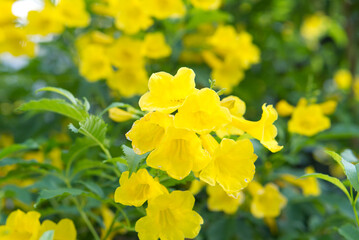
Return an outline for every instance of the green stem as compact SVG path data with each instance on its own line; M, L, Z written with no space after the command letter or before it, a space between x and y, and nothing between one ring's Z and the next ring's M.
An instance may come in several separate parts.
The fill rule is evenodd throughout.
M112 231L114 225L116 221L116 220L118 217L120 213L119 208L116 212L116 213L108 229L107 230L107 231L103 239L104 240L106 240L109 236Z

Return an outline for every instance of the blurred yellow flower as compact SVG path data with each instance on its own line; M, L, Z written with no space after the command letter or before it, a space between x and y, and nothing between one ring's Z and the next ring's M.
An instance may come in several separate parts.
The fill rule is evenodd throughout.
M148 173L146 169L139 169L136 173L132 173L130 177L128 171L122 173L119 181L120 185L115 192L114 199L115 201L124 205L140 207L148 200L156 197L160 195L168 193L167 189L157 181Z
M336 72L334 75L334 81L338 88L340 89L345 90L349 89L352 83L352 75L349 70L343 69L341 69L337 71Z
M37 150L39 151L31 151L27 152L23 155L23 159L28 160L35 160L40 163L43 163L45 159L44 152L41 150Z
M103 239L104 238L106 233L110 227L115 216L115 214L107 207L105 206L101 208L101 213L103 220L104 228L101 229L101 239ZM119 234L117 233L123 234L127 232L127 231L120 222L116 221L115 222L112 227L112 230L108 237L108 239L114 239L115 235Z
M132 127L129 132L127 132L126 136L132 143L132 147L136 154L140 155L153 150L159 145L163 138L166 132L168 127L173 125L173 116L164 113L158 112L152 112L147 114L139 120L135 121Z
M151 239L179 239L177 240L188 238L192 239L197 236L203 223L203 219L199 214L192 210L195 200L192 194L188 191L174 191L169 194L164 194L148 201L148 207L146 210L147 215L141 218L136 222L135 229L140 240Z
M330 119L323 114L321 107L317 104L306 105L305 103L303 104L298 103L298 104L293 113L291 118L288 123L288 132L296 133L307 136L312 136L320 132L330 128Z
M245 197L243 193L244 192L240 192L237 199L227 195L227 193L218 185L214 186L207 186L207 192L209 196L207 201L208 205L208 209L212 211L222 211L226 213L227 214L232 214L236 213L239 207L244 201Z
M86 10L86 5L84 0L60 0L59 4L56 7L56 11L58 12L60 20L63 24L69 27L85 27L89 25L91 19L90 15Z
M117 122L123 122L127 121L131 119L136 119L137 117L137 116L129 112L119 108L115 107L110 109L109 110L109 118L114 121Z
M191 171L197 172L203 169L209 163L210 159L208 153L203 149L199 138L196 133L188 130L169 127L163 139L153 152L151 152L147 159L147 163L149 167L166 171L168 175L175 179L181 180L190 174Z
M39 237L40 223L39 219L41 214L35 211L30 211L26 213L20 210L16 210L11 213L7 218L5 225L0 226L0 239L5 240L38 240Z
M353 83L353 87L354 97L355 95L356 100L359 100L359 76L356 76Z
M293 112L294 110L294 106L290 105L286 100L281 100L276 104L275 108L277 111L279 116L284 117L290 116Z
M77 50L81 56L83 50L86 50L87 46L90 45L99 45L105 47L107 47L114 42L114 40L112 36L106 34L99 31L92 31L81 35L77 38L75 42Z
M255 188L250 191L253 197L250 208L252 214L257 218L274 218L280 215L281 211L287 203L287 199L279 191L277 186L272 183L268 183L263 187L258 184L254 181L249 185L253 184L252 183L256 185Z
M110 88L117 91L124 97L131 97L135 95L139 95L145 93L147 89L148 77L147 72L143 66L135 66L133 67L128 67L122 68L117 71L107 78L107 83Z
M0 1L0 8L2 12L1 11L0 18L0 26L2 27L8 25L13 25L15 22L16 18L17 17L13 15L12 10L12 6L14 2L13 0L4 0Z
M53 240L76 240L77 234L77 232L74 224L72 220L65 218L66 219L61 219L57 224L50 220L45 220L41 225L39 235L40 236L47 231L52 230L54 230L54 235Z
M222 0L191 0L191 3L194 7L199 8L205 10L214 10L219 8L222 2Z
M34 57L35 55L35 44L29 40L24 29L16 27L12 25L7 25L9 26L4 26L0 28L0 53L7 52L11 53L13 56L17 56L26 55L30 57Z
M198 180L193 180L191 183L190 188L188 190L194 195L198 194L206 184L205 182Z
M263 145L272 152L277 152L281 150L284 146L279 146L275 138L277 134L277 129L274 124L274 121L278 119L278 114L272 105L268 105L268 107L265 103L262 107L263 112L260 120L255 122L246 120L247 119L241 118L233 117L232 125L246 132L256 139L260 141L262 145Z
M159 19L174 18L179 18L184 16L186 12L186 9L184 4L182 0L142 0L142 3L145 10L149 15L154 16L154 17Z
M79 71L81 75L85 77L88 81L92 82L107 78L112 75L113 71L110 61L108 57L105 52L105 50L102 46L98 45L86 45L88 46L81 51Z
M227 124L231 121L231 116L228 109L220 105L220 101L219 97L217 93L211 89L207 88L204 88L187 97L187 98L183 104L178 110L178 112L175 116L174 123L175 127L182 128L200 133L200 134L207 133L222 127Z
M64 165L62 161L62 156L61 149L57 147L56 147L52 149L51 150L48 154L49 159L50 157L51 163L52 165L60 169L63 169Z
M153 59L157 59L166 57L170 56L171 52L172 52L171 48L166 42L164 34L160 32L155 32L157 33L149 33L145 35L144 42L144 55L149 58Z
M320 107L323 113L323 114L328 115L333 114L335 112L338 102L334 100L329 100L319 104Z
M330 22L330 19L322 13L318 12L314 14L306 17L304 20L300 29L300 33L307 43L309 47L316 47L318 41L328 30Z
M146 12L143 5L142 1L138 0L130 0L132 1L125 0L113 1L109 3L115 3L111 6L116 12L114 16L115 18L115 26L119 29L123 31L128 34L134 34L142 30L146 30L153 24L153 20L151 18Z
M195 86L195 74L192 69L183 67L178 70L175 76L173 76L165 72L159 72L152 74L149 80L148 85L149 91L142 96L139 101L139 105L143 111L160 111L170 113L178 109L183 104L187 97L196 91Z
M217 183L221 186L228 195L237 198L240 196L240 191L248 185L248 184L253 178L255 171L255 167L254 163L257 157L254 153L253 144L247 139L235 141L231 139L223 138L219 146L215 147L216 141L209 134L201 136L202 141L205 149L211 153L211 162L204 168L200 174L200 179L205 182L213 186Z
M312 177L300 178L296 178L298 177L288 174L282 174L282 179L292 184L301 188L305 196L316 196L320 195L321 191L320 188L319 183L316 178ZM310 166L310 167L305 168L305 173L307 174L314 173L314 168Z

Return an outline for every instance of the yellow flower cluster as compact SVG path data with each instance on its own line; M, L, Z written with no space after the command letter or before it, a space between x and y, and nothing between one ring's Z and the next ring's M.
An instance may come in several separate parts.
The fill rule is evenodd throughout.
M300 32L307 44L309 48L316 48L321 37L328 31L331 19L327 16L320 12L318 12L305 18L301 27Z
M331 100L327 101L320 104L308 104L307 99L301 98L295 108L288 103L284 99L277 103L276 108L280 116L285 117L292 115L288 123L288 131L294 133L307 136L312 136L320 132L330 128L330 119L326 115L332 114L335 110L337 105L337 101Z
M79 70L81 75L85 77L88 81L97 81L105 78L109 87L118 92L125 97L130 97L137 94L142 94L146 91L148 78L146 68L145 70L146 59L157 59L166 57L171 54L171 48L166 42L163 34L159 32L151 33L147 33L143 40L128 36L122 36L116 39L101 32L95 31L84 34L79 37L76 42L79 55Z
M312 177L302 178L304 179L299 179L295 176L288 174L282 174L282 179L296 186L301 188L305 196L316 196L320 195L321 191L320 188L319 183L316 178ZM315 172L313 167L308 167L304 170L306 174L314 173Z
M74 225L72 220L66 218L61 220L56 224L50 220L46 220L41 223L39 219L41 215L35 211L30 211L26 213L20 210L16 210L11 213L8 217L5 225L0 226L0 239L5 240L37 240L46 232L52 230L54 231L54 240L76 240L77 233Z

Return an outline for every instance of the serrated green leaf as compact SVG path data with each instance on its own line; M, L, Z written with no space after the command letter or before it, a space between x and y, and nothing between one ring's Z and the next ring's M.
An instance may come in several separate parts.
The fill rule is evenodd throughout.
M49 230L45 232L44 232L40 238L38 239L41 240L53 240L54 234L54 230Z
M352 226L354 225L348 223L342 226L338 229L339 234L343 236L346 240L358 240L359 238L359 230L356 226Z
M61 88L49 87L46 87L39 89L35 92L46 91L55 92L67 98L72 104L77 105L77 100L73 95L72 93L66 90Z
M342 158L349 162L353 163L357 163L359 161L358 159L352 151L353 150L347 149L345 149L341 154Z
M85 191L80 189L70 188L58 188L56 189L52 189L50 190L46 189L41 191L36 201L35 206L36 207L42 202L46 200L51 199L56 197L72 195L70 196L77 196L88 192Z
M78 130L79 130L79 132L95 141L95 142L100 143L104 145L104 142L106 134L107 129L107 125L103 120L102 118L92 115L89 116L89 117L79 123L80 127Z
M145 159L148 155L149 154L138 155L134 152L132 148L125 146L127 145L122 145L122 147L124 154L124 158L127 162L129 170L129 173L131 176L132 172L136 172L138 166L141 161Z
M318 173L313 173L311 174L307 174L300 177L301 178L309 177L313 177L325 180L333 184L342 190L346 195L351 202L351 198L350 195L348 191L342 182L338 179L334 177L329 176L329 175Z
M84 111L77 109L74 105L70 104L64 100L62 99L39 99L41 100L27 102L19 107L18 110L25 111L35 110L38 111L48 111L53 112L69 117L78 121L81 121L85 119L88 115L88 113Z
M40 146L37 143L31 140L29 140L21 144L14 144L1 150L0 153L0 159L4 158L4 157L16 152L23 150L32 149L36 149Z

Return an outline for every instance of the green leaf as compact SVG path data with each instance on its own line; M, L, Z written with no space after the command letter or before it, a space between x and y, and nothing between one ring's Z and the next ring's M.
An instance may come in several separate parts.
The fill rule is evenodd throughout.
M16 152L23 150L31 149L35 149L39 148L39 146L35 141L31 140L27 140L27 141L21 144L14 144L1 150L0 153L0 159L4 158L4 157Z
M80 137L82 138L76 138L75 143L71 145L71 146L68 152L64 154L64 159L65 161L69 161L69 160L77 157L83 153L83 152L89 148L96 146L97 146L97 143L92 139L84 137Z
M351 224L348 223L342 226L338 229L339 234L343 236L346 240L358 240L359 238L359 229Z
M39 89L35 92L46 91L55 92L67 98L72 103L75 105L79 104L78 103L78 100L74 97L72 93L66 90L61 88L50 87L46 87Z
M107 125L103 120L102 118L92 115L91 115L79 123L80 127L78 130L79 132L88 137L97 143L100 144L104 145L105 138L107 129Z
M341 124L337 124L332 127L331 128L331 129L321 133L315 136L314 139L319 140L341 139L346 139L355 137L359 137L359 127L355 125Z
M52 189L50 190L46 189L41 191L34 206L36 207L42 202L46 200L51 199L56 197L65 196L69 196L69 195L73 196L77 196L88 192L85 191L80 189L70 188L58 188L56 189Z
M93 182L89 181L79 181L77 182L83 185L92 192L97 195L101 198L105 197L104 196L104 193L100 186L97 184Z
M359 161L358 159L352 151L353 150L347 149L345 149L341 154L342 158L349 162L353 163L357 163Z
M335 21L331 21L329 25L328 34L328 35L332 37L336 43L340 46L345 46L348 40L347 37L347 35L345 31L340 24L339 24Z
M0 161L0 167L11 165L15 165L16 164L22 166L36 166L41 167L47 169L57 169L57 168L50 164L42 163L40 163L35 160L26 160L18 158L5 158L1 160Z
M191 16L187 26L188 29L193 29L204 23L209 23L216 22L216 23L223 22L228 22L232 21L233 17L229 14L226 12L217 10L215 11L206 11L198 9L192 9L190 13Z
M325 180L333 184L342 190L346 195L351 202L351 198L350 195L348 191L342 182L338 179L334 177L329 176L329 175L318 173L313 173L311 174L307 174L300 177L301 178L309 177L313 177Z
M122 147L124 154L124 159L127 161L130 175L133 173L131 172L136 172L138 166L140 162L148 156L148 153L142 155L138 155L134 152L132 148L125 146L127 145L122 145Z
M49 230L45 232L44 232L40 238L38 239L41 240L53 240L54 234L54 230Z
M344 159L342 159L342 165L343 163L345 173L349 180L351 184L358 193L359 191L359 187L358 172L357 170L358 166L351 163L352 162L347 161Z
M342 162L342 157L340 155L333 151L325 150L325 152L333 158L342 168L344 171L344 166Z
M19 107L18 110L25 111L33 110L42 111L49 111L53 112L69 117L78 121L81 121L85 119L88 115L88 113L75 107L74 105L70 104L64 100L62 99L39 99L41 100L27 102Z

